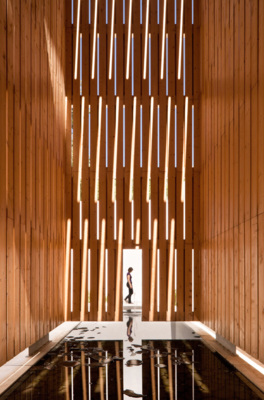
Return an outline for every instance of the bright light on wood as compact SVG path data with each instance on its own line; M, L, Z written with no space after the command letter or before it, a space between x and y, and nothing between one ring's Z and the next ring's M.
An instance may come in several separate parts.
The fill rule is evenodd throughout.
M181 74L182 56L182 50L183 32L183 16L184 4L184 0L181 0L181 6L180 23L180 28L179 43L179 47L178 64L178 79L181 79Z
M185 112L184 131L183 146L182 165L182 173L181 192L181 202L185 202L185 178L186 162L187 142L187 137L188 117L188 97L186 97L185 100Z
M146 201L149 202L150 198L150 188L151 170L152 150L153 129L154 109L154 97L151 97L151 110L150 114L149 131L149 137L148 156L148 161L147 178L146 197Z
M162 42L161 59L161 72L160 79L163 79L164 77L164 68L165 50L165 41L166 23L166 12L167 0L164 0L163 15L163 19L162 36Z
M132 0L130 0L129 7L129 15L128 32L127 50L127 54L126 71L126 79L129 79L130 61L130 56L131 38L131 33L132 15Z
M168 97L167 119L166 134L166 140L165 155L165 159L164 178L164 197L163 195L164 202L166 202L168 197L168 192L167 194L168 188L168 175L169 159L169 155L170 135L170 130L171 110L171 97Z
M85 320L85 314L86 306L85 308L86 303L87 283L87 263L88 243L88 219L85 219L84 224L83 247L82 268L81 290L81 311L80 320L83 321Z
M138 245L140 244L140 220L141 219L137 218L136 225L136 233L135 244Z
M74 79L77 79L78 67L78 63L79 47L79 43L80 37L79 33L80 27L80 6L81 0L78 0L77 13L77 20L76 37L75 54L75 66L74 75Z
M120 319L120 312L121 314L120 305L121 286L122 266L122 259L123 239L123 220L119 218L118 235L118 239L117 258L116 279L116 286L115 307L115 321L119 321Z
M129 200L131 203L133 199L133 195L134 175L134 165L135 149L135 145L136 125L136 111L137 99L138 98L134 97L133 104L133 117L132 132L131 147L131 151L130 170L130 179L129 196Z
M95 182L95 186L94 201L97 202L99 195L98 197L99 183L99 175L100 159L100 155L101 135L101 130L102 110L102 97L100 97L99 100L99 112L98 125L97 142L96 161L96 165Z
M147 69L147 59L148 41L148 37L149 19L149 0L147 0L146 7L146 15L145 32L145 38L144 53L144 57L143 74L143 79L146 79Z
M171 321L172 301L172 297L173 293L172 288L173 290L173 283L174 257L174 248L175 228L175 220L173 219L171 220L170 233L169 254L169 260L168 281L168 289L167 310L167 321Z
M99 272L99 276L98 297L98 321L102 321L102 316L104 300L104 293L103 289L105 273L104 268L105 270L105 239L106 223L105 219L102 219L101 226L101 235L100 239L101 243L100 247L100 251Z
M71 237L71 219L67 219L66 239L66 247L65 266L65 276L64 295L64 320L67 321L68 310L69 286L70 263Z
M85 103L85 99L83 95L82 99L81 110L81 131L79 149L79 156L78 175L77 195L77 202L80 202L81 200L81 184L82 180L83 154L83 143L84 125L84 121Z
M116 109L115 128L115 134L114 147L113 164L113 168L112 187L112 202L115 202L116 198L116 178L117 158L118 141L119 115L119 97L116 97Z
M112 6L111 23L111 27L110 44L110 51L109 68L109 79L112 79L112 72L113 54L113 48L114 30L114 22L115 4L115 0L112 0Z
M153 230L153 241L152 254L151 267L151 271L150 300L150 305L149 320L152 321L154 320L154 316L155 296L156 279L157 267L157 234L158 222L156 218L154 219Z
M95 0L94 18L94 22L93 39L93 44L92 61L92 68L91 79L94 79L95 75L95 66L96 48L96 42L97 24L97 20L98 4L98 0Z

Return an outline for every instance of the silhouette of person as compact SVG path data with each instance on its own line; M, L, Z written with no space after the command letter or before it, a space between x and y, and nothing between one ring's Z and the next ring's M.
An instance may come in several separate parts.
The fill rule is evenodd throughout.
M127 278L127 284L126 284L128 288L129 293L128 294L125 298L124 300L130 304L132 303L131 299L132 293L133 295L133 290L132 277L131 273L133 270L133 269L131 266L129 269L128 267Z
M127 324L127 333L128 339L131 343L133 340L132 335L133 319L132 317L129 317L126 326Z

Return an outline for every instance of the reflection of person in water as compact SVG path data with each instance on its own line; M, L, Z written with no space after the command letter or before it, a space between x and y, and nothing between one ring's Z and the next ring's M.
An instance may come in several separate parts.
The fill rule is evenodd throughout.
M127 325L127 333L128 339L131 343L133 340L132 335L133 319L134 318L130 317L129 318L126 325Z
M129 292L127 296L126 296L124 300L129 303L133 303L131 301L131 297L133 293L132 277L131 273L133 270L133 269L131 266L129 269L128 267L127 278L127 285Z

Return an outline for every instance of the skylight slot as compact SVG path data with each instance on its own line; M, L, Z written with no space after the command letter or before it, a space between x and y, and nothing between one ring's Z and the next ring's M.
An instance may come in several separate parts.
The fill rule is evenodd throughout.
M89 1L88 8L88 21L90 25L91 23L91 0L87 0Z
M165 41L166 23L166 12L167 0L164 0L163 15L163 20L162 37L162 41L161 58L161 72L160 79L163 79L164 77L164 65L165 47Z
M151 96L151 34L149 34L149 96Z
M132 56L132 72L131 87L132 96L134 96L134 34L132 34L132 50L131 48Z
M142 26L142 0L140 0L140 23Z
M123 105L123 167L125 167L125 105Z
M116 97L117 91L117 37L115 33L114 40L114 93Z
M71 24L75 23L74 22L74 0L71 0Z
M113 50L114 32L114 20L115 4L115 0L112 0L112 5L111 22L111 26L110 43L110 49L109 66L109 79L112 79L112 68Z
M194 24L194 0L192 0L192 24Z
M164 178L164 197L163 195L164 202L167 200L168 196L168 175L169 161L169 157L170 137L170 129L171 109L171 97L168 97L167 116L166 136L165 158Z
M166 34L166 94L168 97L168 34Z
M91 79L94 79L95 73L95 65L96 47L96 40L97 24L97 20L98 4L98 0L95 0L94 18L94 22L93 37L93 44L92 61L92 66Z
M140 107L140 166L142 169L142 160L143 156L142 151L143 132L143 108L141 104Z
M97 140L96 159L95 179L95 187L94 200L96 203L99 199L99 177L100 157L101 137L101 129L102 109L102 97L99 98L98 113L98 123Z
M148 237L150 241L151 239L151 198L148 203L148 230L149 234Z
M96 213L97 211L97 239L98 241L100 237L100 233L99 218L99 201L97 201L96 205L97 209Z
M86 98L82 97L81 110L81 130L79 148L79 156L78 171L77 198L77 202L80 202L81 200L81 193L82 177L83 157L83 146L84 126L84 121L85 103L85 99Z
M118 239L117 238L117 203L115 200L114 205L114 240Z
M73 271L74 259L73 255L74 257L73 249L71 249L71 266L70 271L71 269L70 287L71 296L70 297L70 311L73 312Z
M131 205L131 240L134 240L134 200L132 200Z
M108 308L108 249L105 249L105 312L107 312Z
M129 200L130 202L133 200L134 196L133 197L134 189L134 166L135 150L135 146L136 126L136 111L137 99L138 98L134 97L133 104L133 117L132 132L131 147L131 151L130 170L130 179L129 196Z
M99 78L100 74L99 71L100 73L99 57L99 34L97 34L97 94L99 97Z
M149 136L148 155L148 160L147 179L147 186L146 201L148 202L151 198L151 171L152 151L152 143L153 133L153 129L154 101L154 97L151 97L151 109L150 113L149 130Z
M181 202L185 202L185 178L186 162L187 142L187 137L188 117L188 97L186 97L185 100L185 113L184 128L183 147L182 167L182 173L181 192Z
M183 96L185 96L186 92L186 76L185 59L185 33L183 36Z
M70 247L71 243L71 219L67 219L66 243L66 247L65 268L65 272L64 297L64 319L67 320L68 308L69 288L69 282L71 270L71 251Z
M108 105L106 105L106 109L105 112L106 110L105 119L105 137L106 135L105 140L106 140L105 147L105 152L106 156L105 160L106 164L106 167L108 167Z
M114 145L113 164L113 168L112 187L112 202L115 202L116 198L116 179L117 159L118 142L118 138L119 118L119 97L116 97L116 107L115 126L115 134Z
M76 36L75 53L75 66L74 79L77 79L78 65L78 59L79 49L79 45L80 33L79 35L80 27L80 4L81 0L78 0L77 13L77 21Z
M192 167L194 167L194 105L192 105Z
M88 267L87 280L88 296L88 304L87 311L90 312L90 291L91 283L90 285L91 279L91 252L89 248L88 251Z
M88 167L90 167L91 161L91 105L89 105L88 108L89 112L88 113Z
M123 24L125 24L125 1L127 0L123 0Z
M194 249L192 249L192 312L194 312Z
M80 201L79 204L79 239L82 240L82 201Z
M157 166L159 169L160 165L160 108L158 104L157 109Z
M175 104L174 111L174 144L175 160L175 169L177 166L177 107Z
M177 22L177 0L174 0L174 23L176 26Z
M82 34L80 34L80 96L82 96Z
M127 49L127 54L126 71L126 79L129 79L130 60L130 55L131 37L131 33L132 15L132 0L130 0L129 7L129 15L128 32Z
M108 24L108 0L105 0L106 6L105 4L106 16L106 24Z
M174 255L174 249L175 229L175 220L171 219L170 226L170 230L169 251L169 258L168 279L168 287L167 308L167 321L171 321L171 317L173 300L174 295L173 284L173 274Z
M71 167L73 167L73 105L71 105Z
M145 32L145 38L144 53L144 57L143 74L143 79L146 79L147 67L147 54L148 40L149 16L149 0L147 0L146 5L146 15Z
M183 240L187 239L186 238L186 208L185 193L186 187L185 182L184 180L183 189L184 193L183 196L184 194L183 209Z
M165 217L166 225L166 240L170 239L169 238L169 218L168 213L169 215L168 208L168 199L166 199L166 219Z
M88 240L88 219L85 219L84 224L84 234L83 249L82 264L82 268L81 289L81 321L85 321L85 309L86 311L85 303L85 299L87 279L87 260Z
M157 24L159 24L159 23L160 15L159 17L160 11L160 0L157 0Z
M160 310L160 249L158 249L157 252L157 312L161 311Z
M180 28L179 43L179 47L178 64L178 78L180 81L181 77L181 72L182 54L182 45L183 27L183 16L184 4L184 0L181 0L181 6L180 23Z
M177 309L177 249L175 249L175 255L174 272L174 291L175 295L174 310L176 313Z

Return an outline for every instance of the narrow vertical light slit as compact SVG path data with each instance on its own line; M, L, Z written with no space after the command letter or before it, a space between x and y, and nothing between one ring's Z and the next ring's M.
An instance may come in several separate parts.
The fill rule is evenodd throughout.
M80 34L80 96L82 96L82 34Z
M149 34L149 96L151 96L151 34Z
M94 79L95 75L95 65L96 47L96 40L97 26L97 22L98 4L98 0L95 0L94 18L94 22L93 39L93 44L92 61L92 66L91 79Z
M149 233L148 237L150 241L151 239L151 200L149 200L148 205L148 229Z
M185 200L185 177L186 161L187 141L187 137L188 117L188 97L186 97L185 100L185 111L184 130L183 146L182 165L182 173L181 192L181 202L184 202Z
M163 20L162 37L162 41L161 58L161 72L160 79L163 79L164 77L164 64L165 46L165 42L166 24L166 12L167 0L162 0L164 1L163 14Z
M103 289L105 274L105 227L106 223L105 219L102 219L101 226L101 233L100 248L99 275L98 296L98 321L102 321L103 306L104 302L103 300L104 298L105 292L104 294Z
M168 34L166 34L166 94L168 97Z
M73 133L74 135L73 128L73 105L71 105L71 167L73 167Z
M194 24L194 0L192 0L192 24Z
M90 297L91 280L91 252L89 248L88 251L88 265L87 282L88 294L88 298L87 311L90 312L90 302L91 304Z
M192 105L192 167L194 167L194 105Z
M129 7L129 15L128 32L127 49L127 54L126 71L126 79L129 79L130 60L130 55L131 37L131 33L132 15L132 0L130 0Z
M108 249L105 249L105 312L107 312L108 308Z
M83 95L82 99L81 108L81 132L79 146L79 154L78 173L78 177L77 196L77 202L80 202L81 200L82 177L83 159L83 146L84 126L84 121L85 103L85 99Z
M192 249L192 312L194 312L194 249Z
M99 80L100 74L99 55L99 44L100 46L99 39L99 32L97 35L97 94L99 97Z
M142 26L142 0L140 0L140 23Z
M152 248L151 265L151 273L150 280L151 278L150 291L150 304L149 321L153 321L154 317L155 297L155 292L156 284L159 285L159 280L157 276L157 233L158 223L157 218L154 219L153 228L153 244Z
M88 18L89 22L90 25L91 23L91 0L89 0L88 10L89 14Z
M70 311L73 312L73 266L74 262L73 264L74 259L73 254L73 249L71 249L71 269L70 286L70 293L71 291L70 295L71 303L70 302L71 306Z
M143 79L146 79L147 69L147 56L148 38L149 20L149 0L147 0L146 7L146 15L145 32L145 38L144 53L144 57L143 74Z
M122 265L122 260L123 232L123 220L119 218L118 233L118 238L117 257L116 278L116 285L115 306L115 321L119 321L120 317L120 301L121 285Z
M106 5L105 3L106 15L106 24L108 24L108 0L105 0Z
M185 96L186 92L186 76L185 59L185 34L183 34L183 96Z
M164 202L167 200L168 196L168 176L169 158L169 154L170 134L170 129L171 109L171 97L168 97L167 116L166 136L165 159L164 178L164 193L163 198Z
M134 200L132 200L131 203L131 240L134 240Z
M101 128L102 108L102 97L99 98L99 102L98 109L99 107L98 114L98 124L97 141L96 160L95 182L95 186L94 201L97 202L99 198L99 177L100 157L101 137Z
M106 135L105 140L106 140L105 145L106 146L105 151L106 157L105 161L106 163L106 167L108 167L108 105L106 105L106 109L105 122L105 137Z
M78 64L79 46L79 42L80 36L79 32L80 24L80 6L81 0L78 0L77 13L77 22L76 35L75 52L75 66L74 75L74 79L77 79L78 68Z
M119 109L119 97L116 97L116 107L115 126L115 133L114 146L113 163L113 167L112 186L112 202L114 203L116 199L116 177L117 161L117 157L118 141L118 137Z
M157 252L157 312L161 311L160 310L160 249L158 249Z
M79 239L82 240L82 201L80 201L79 204Z
M167 321L171 321L172 305L174 303L173 300L174 293L173 286L173 275L174 253L174 247L175 227L175 220L171 218L170 227L170 232L169 253L169 262L168 279L168 283L167 314Z
M159 24L159 21L160 17L159 19L160 15L160 0L157 0L157 24Z
M140 106L140 167L142 168L143 157L142 150L143 134L143 108L141 104Z
M180 27L179 42L179 46L178 63L178 78L180 81L181 77L181 72L182 54L182 45L183 27L183 14L184 4L184 0L181 0L181 6L180 23Z
M130 180L129 195L129 199L130 203L133 199L134 197L134 167L135 149L135 145L136 125L136 111L137 99L138 98L134 97L133 104L133 117L132 132L131 147L131 151L130 170Z
M125 167L125 105L123 105L123 167Z
M99 201L97 201L97 239L98 241L100 237L100 233L99 218Z
M123 23L125 26L125 4L126 0L123 0Z
M109 79L112 79L112 64L113 58L114 34L114 22L115 4L115 0L112 0L112 5L111 22L111 26L110 43L110 49L109 66Z
M85 219L84 224L84 235L83 248L82 265L82 269L81 290L81 321L85 321L85 313L86 309L85 305L85 301L87 290L87 261L88 241L88 219Z
M114 205L114 240L118 239L117 238L117 203L115 200Z
M175 158L174 162L175 160L175 169L177 166L177 107L175 104L174 113L174 146Z
M89 110L88 115L88 167L90 167L91 163L91 105L89 105L88 110Z
M136 246L137 244L136 248L139 248L140 240L140 220L141 219L137 218L136 225Z
M183 210L183 240L185 240L186 236L186 209L185 192L186 188L185 186L185 182L184 180L183 189L184 193Z
M134 34L132 34L132 46L131 50L132 56L132 72L131 87L132 96L134 96Z
M169 228L168 213L168 199L166 199L166 240L170 239L169 238Z
M64 291L65 295L64 300L64 318L65 322L68 318L67 319L68 311L68 307L69 287L69 280L71 279L70 275L71 269L70 267L72 263L71 262L71 247L70 249L71 241L71 219L67 219L66 241L66 247L65 268L65 284Z
M71 0L71 24L75 23L74 22L74 0Z
M177 0L174 0L174 23L176 26L177 22Z
M116 97L117 91L117 36L115 33L114 40L114 93Z
M157 109L157 166L159 169L160 165L160 108L158 104Z
M175 256L174 273L174 297L175 295L174 303L174 307L175 305L174 310L176 313L177 309L177 249L175 249Z
M147 202L150 200L151 196L151 171L152 151L152 147L153 129L153 125L154 105L154 97L151 97L151 108L149 126L149 137L148 156L148 160L147 179L147 186L146 190L147 190L146 196L146 200Z

